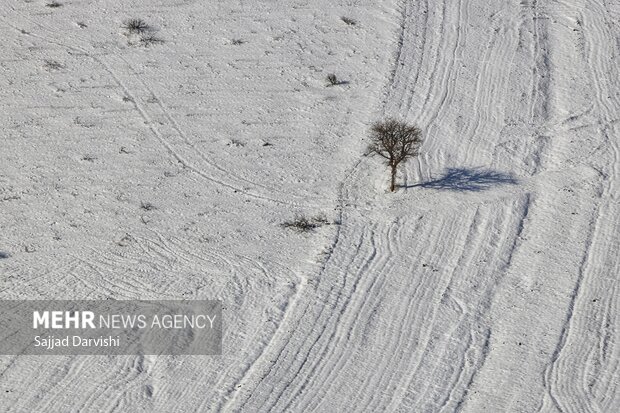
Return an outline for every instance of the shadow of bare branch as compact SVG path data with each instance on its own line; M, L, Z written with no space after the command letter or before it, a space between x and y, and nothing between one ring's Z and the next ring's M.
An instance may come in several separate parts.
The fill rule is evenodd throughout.
M511 174L482 168L447 168L441 177L423 183L405 186L408 188L418 187L452 191L475 192L487 190L494 186L503 185L514 185L518 183L517 179Z

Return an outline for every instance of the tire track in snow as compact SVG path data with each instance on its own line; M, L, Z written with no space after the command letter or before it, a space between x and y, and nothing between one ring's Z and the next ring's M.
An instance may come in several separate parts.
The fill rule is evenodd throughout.
M342 257L332 254L318 276L308 280L303 302L298 301L290 311L294 311L293 324L288 326L289 330L289 336L286 342L280 343L277 353L272 356L271 365L266 367L260 366L264 371L255 384L264 383L266 377L274 374L279 378L274 384L268 384L272 389L266 394L257 391L247 394L253 389L246 389L243 396L236 396L246 398L235 410L243 408L249 398L266 397L262 402L257 402L260 411L272 409L281 397L276 392L280 393L292 383L300 370L312 359L307 356L316 346L322 344L323 335L330 320L335 317L334 313L342 305L341 301L350 296L350 286L342 276L326 279L330 267L334 266L344 276L352 266L359 265L360 259L355 256L348 256ZM351 236L357 240L353 243L362 248L362 241L372 235L367 229L354 228L354 232L339 235L338 244ZM368 257L373 255L372 249L366 247L361 259L362 265ZM323 300L323 305L315 307L313 297ZM299 343L300 347L296 349L290 347L291 342ZM301 335L300 339L294 339L294 335ZM342 229L347 231L346 226Z
M16 10L14 6L10 6L13 13L30 22L47 33L48 37L25 31L15 26L6 16L4 19L6 24L25 35L39 39L47 43L55 44L69 50L88 57L103 67L127 96L131 98L132 103L153 134L173 157L185 167L205 179L219 185L253 198L278 204L296 207L324 207L325 203L316 203L308 202L307 197L287 193L284 197L273 196L277 194L285 195L282 191L238 176L232 172L221 167L207 157L191 143L176 121L171 115L161 99L145 83L125 59L109 54L97 54L90 45L79 45L87 42L74 36L70 38L77 44L71 45L56 38L56 31L44 25L33 20ZM169 122L165 123L159 122L160 127L168 126L172 131L164 136L156 125L155 119L157 114L150 111L152 106L142 102L153 96L157 97L157 105L160 110L160 114ZM107 60L117 58L114 68L125 67L125 76L122 80L117 71L113 70ZM268 189L271 193L266 194L247 188L248 184L258 188ZM130 88L126 82L133 81ZM290 201L291 197L297 201ZM143 92L138 95L137 91Z
M122 81L107 61L116 57L111 55L104 58L93 55L88 56L101 64L130 98L134 106L142 117L148 127L164 147L185 167L207 180L228 188L232 190L260 200L296 207L303 206L295 202L276 198L270 195L264 195L245 188L240 183L228 183L234 180L234 175L230 174L223 178L214 177L213 173L204 172L205 168L214 166L213 162L204 163L206 157L191 144L177 126L176 121L172 121L163 104L158 104L163 116L167 118L170 124L155 121L156 114L151 114L146 103L142 105L141 101L154 94L135 73L132 67L123 59L118 59L114 67L126 65L128 73L134 73L133 77L129 76ZM165 127L171 127L172 131L165 134L159 129ZM130 89L126 81L138 79L140 84L133 82ZM138 96L134 90L140 90L141 86L145 91ZM223 171L219 166L216 170Z
M381 295L381 289L366 293L367 297L355 297L368 289L365 285L387 285L387 268L407 268L411 265L395 254L404 247L395 246L391 236L379 237L386 230L385 223L358 214L349 208L343 208L342 229L326 267L316 281L321 284L332 283L343 271L342 261L349 263L345 267L345 274L352 273L355 280L350 282L358 287L340 295L345 305L329 308L333 315L328 318L323 315L324 308L305 307L299 319L303 326L303 332L294 331L289 339L289 349L284 348L278 354L267 374L257 378L258 383L233 410L240 409L266 411L304 410L319 411L329 408L337 410L345 406L336 402L341 399L346 400L346 409L381 410L393 399L386 395L374 397L372 392L366 390L378 388L389 394L397 387L403 373L401 364L409 365L397 356L383 364L372 368L360 363L373 361L373 356L380 358L383 354L365 354L357 359L347 353L349 347L344 345L350 340L354 346L365 339L352 340L358 324L372 322L373 307L390 308L397 320L401 316L400 308L411 318L422 304L409 302L411 294L402 295L409 304L399 305L393 302L397 295ZM435 397L437 406L462 404L462 399L458 397L470 385L474 373L481 365L488 347L489 330L483 330L479 333L471 333L472 317L463 322L460 317L446 317L442 326L435 324L425 325L421 318L415 326L382 320L389 327L399 326L400 338L391 331L381 335L380 345L404 349L397 354L415 354L418 360L433 359L411 350L415 347L410 334L419 328L440 331L453 331L466 338L464 345L454 352L461 361L462 369L451 371L447 365L430 365L422 363L420 368L415 370L415 380L428 379L430 373L448 369L443 373L455 379L454 388L440 389ZM474 248L471 256L490 254L501 269L511 250L521 224L519 220L507 219L513 209L507 205L503 214L494 214L494 207L486 208L490 223L486 224L487 231L480 235L479 251ZM494 239L494 222L505 222L508 235L504 250L498 251L496 256L482 248L488 238ZM363 185L350 187L345 190L347 200L363 199ZM448 302L447 306L461 315L464 311L466 299L453 297ZM349 234L369 225L374 228L372 234L353 242ZM360 254L362 247L376 251L360 262L344 257L348 254ZM484 308L488 308L497 280L488 285L487 295L479 293L485 303ZM452 249L446 249L442 259L447 262L460 262ZM456 214L453 222L458 232L445 240L458 239L459 227L463 220L462 214ZM422 250L433 256L433 249L427 250L422 246L409 248L414 253L411 259L419 258ZM418 286L417 290L422 294L432 293L435 289ZM426 227L429 232L439 224L437 220L430 220ZM400 222L399 233L408 233L406 221ZM373 335L372 329L357 327L367 335L366 341ZM318 297L330 297L334 290L329 287L328 292ZM346 398L348 393L362 396L356 399ZM355 386L359 390L354 392L349 386ZM427 344L428 352L434 347ZM363 347L355 350L363 352ZM445 341L444 348L449 348Z
M296 325L297 321L291 314L298 314L298 306L304 305L303 300L307 298L310 278L303 275L294 297L287 305L285 309L285 314L273 337L265 347L260 349L260 355L245 368L238 381L234 384L233 388L224 393L223 398L224 402L219 404L216 410L220 411L230 411L235 404L240 403L239 398L247 399L247 392L258 384L252 381L263 380L269 372L274 361L268 359L272 353L278 353L277 358L281 355L285 345L288 341L291 333L291 326ZM333 251L340 242L344 209L351 206L351 197L349 187L359 171L364 159L359 159L349 170L340 184L338 190L338 203L337 207L336 230L331 244L327 249L327 253L319 270L319 274L324 272L333 255ZM253 377L258 374L262 378L257 379Z
M392 115L402 113L402 107L410 107L414 94L414 90L418 83L418 78L425 54L428 25L428 17L429 11L428 0L414 2L405 1L400 6L402 10L401 24L397 50L395 54L395 63L392 70L384 108L385 113ZM424 21L417 25L409 25L405 23L416 16L424 16ZM401 76L401 70L409 70L409 76ZM415 53L411 53L410 45L415 45ZM399 98L394 98L394 94L399 94ZM406 43L407 47L403 48ZM403 53L406 49L407 53Z
M595 110L599 118L598 132L610 146L610 161L601 171L604 177L601 198L588 240L586 253L573 291L560 337L550 363L545 372L544 378L549 400L545 399L542 408L546 408L551 404L562 412L605 412L620 404L620 389L618 384L613 384L620 371L620 349L616 344L620 335L618 316L619 305L617 275L620 271L620 261L617 255L620 223L618 185L620 172L618 142L620 131L614 121L620 108L618 89L614 84L620 75L617 64L613 61L618 58L618 48L614 49L614 36L620 35L619 10L614 14L604 2L588 1L583 15L583 26L588 62L591 66L588 73L595 92Z
M567 145L556 126L557 106L563 103L561 98L554 98L560 88L565 88L562 70L556 70L559 61L572 53L560 41L566 41L556 23L567 15L559 10L556 4L533 3L525 5L524 20L531 13L533 36L531 109L528 114L534 131L540 130L549 133L549 148L540 147L534 151L545 150L544 157L551 162L542 162L543 156L534 153L535 164L532 173L544 179L537 179L540 190L533 189L535 193L530 219L509 273L509 287L513 282L520 294L502 293L496 302L498 316L507 310L503 326L498 324L491 337L490 365L472 385L474 392L482 393L474 397L476 402L467 402L461 407L475 411L482 409L509 410L516 409L552 411L565 411L567 405L554 404L547 392L551 391L572 396L581 393L574 387L570 390L562 388L562 383L572 383L578 387L583 380L574 378L574 370L591 368L585 359L574 358L576 351L564 345L564 338L569 330L565 324L573 317L587 314L587 310L574 311L574 302L581 302L580 295L586 290L582 267L591 251L600 251L604 248L594 246L591 241L591 231L600 213L599 185L602 181L598 165L579 168L588 172L581 180L577 176L578 172L562 164L562 157L566 155ZM561 347L573 362L559 375L551 377L549 372L557 357ZM563 187L554 188L552 174L541 174L553 163L565 175ZM530 345L522 352L511 349L509 340L524 340L518 344ZM498 389L485 390L484 386L493 376ZM538 313L545 315L529 325L527 317ZM523 389L510 390L505 386L524 382ZM571 197L555 195L550 189L568 192ZM540 248L548 249L547 262L536 256L546 252ZM498 374L499 369L511 369L511 376ZM607 161L604 156L595 162L604 165ZM539 385L533 372L539 373L542 378ZM575 407L575 411L589 411L583 406ZM565 262L558 262L558 256L563 256ZM577 106L582 103L577 92ZM508 297L507 303L498 303ZM582 63L576 58L575 65Z
M555 247L556 226L567 221L545 217L545 209L558 206L539 181L533 183L532 194L509 194L450 205L459 196L451 193L436 194L443 208L424 212L422 220L404 219L386 205L376 202L362 210L369 182L355 185L370 164L360 160L340 188L340 222L330 254L322 269L298 290L272 340L242 374L242 389L224 394L229 404L213 406L205 395L203 407L216 410L277 411L303 409L310 411L340 410L480 411L470 398L477 393L491 403L490 411L517 409L516 400L529 407L526 392L538 395L540 382L521 388L513 381L507 387L499 364L490 366L495 381L488 380L489 364L496 354L511 356L511 361L539 374L531 353L520 360L516 350L498 354L501 325L512 320L508 314L488 312L503 295L531 293L520 286L538 282L528 270L553 270L554 263L536 266L541 261L532 250L540 239ZM617 195L618 131L611 117L619 110L614 98L606 97L617 71L602 49L593 51L597 104L603 127L599 133L609 144L614 157L611 168L599 168L607 178L596 216L597 226L589 240L589 252L569 303L566 323L546 374L549 393L553 393L556 409L569 411L570 405L601 412L617 405L617 311L617 282L612 271L617 271ZM424 169L451 161L459 165L502 163L502 159L483 151L493 139L503 111L511 111L510 101L499 96L509 75L506 68L488 68L479 74L475 87L470 89L455 65L459 56L468 60L468 38L475 34L463 26L475 2L462 0L460 12L444 3L431 6L442 10L441 34L425 29L425 48L436 53L396 69L393 90L385 107L397 107L420 96L421 79L428 80L427 100L421 108L406 104L399 113L409 116L419 111L431 121L433 141L424 148L436 157L422 157ZM546 22L536 20L535 51L530 72L532 108L527 110L528 121L544 127L553 104L548 100L551 86L545 61L551 58L554 45L545 40ZM464 94L474 93L475 107L460 109L473 120L465 125L466 135L457 144L437 133L451 121L450 110ZM508 60L512 38L492 35L487 48L480 51L486 57ZM512 168L527 151L518 147L502 166ZM537 320L530 318L509 332L538 328ZM609 32L591 37L591 44L609 44ZM586 311L592 297L600 301L600 310ZM417 16L405 12L408 27L415 26ZM518 379L531 377L515 368L509 372ZM412 54L408 44L399 53L403 61ZM535 156L534 174L546 168ZM121 408L128 398L119 398L110 408ZM520 282L514 285L503 281L507 273ZM603 13L599 3L592 3L593 13ZM596 331L584 345L583 332ZM586 21L593 34L601 26ZM507 341L521 337L517 334L505 334ZM578 379L571 379L575 365L579 371ZM412 77L412 65L423 65ZM175 249L163 245L161 255ZM400 198L424 202L422 193L419 198ZM443 55L444 46L455 53ZM565 246L573 253L575 243ZM507 19L499 27L511 24ZM505 28L512 37L512 27ZM189 386L186 395L196 388Z
M419 351L418 365L411 368L412 373L407 383L407 392L395 400L399 411L453 411L462 405L474 377L485 362L490 332L487 317L492 300L507 268L524 220L527 215L528 200L525 196L514 205L522 211L518 214L513 214L514 206L506 205L499 215L493 206L486 206L478 211L471 221L467 238L459 243L460 256L452 271L452 275L442 294L437 316L432 320L426 320L430 325L430 336ZM438 261L442 262L443 257L439 256ZM460 272L466 267L468 272Z
M130 97L139 113L153 133L168 150L180 161L195 172L210 180L213 177L204 175L198 168L193 167L194 163L198 166L199 162L193 162L192 154L184 151L179 152L177 148L184 148L189 142L174 141L171 146L166 128L170 127L175 130L178 136L173 137L183 139L184 135L161 101L159 106L160 112L154 112L140 99L154 94L143 81L140 85L141 80L135 72L126 61L118 60L111 56L97 55L83 48L70 46L58 41L51 41L54 43L72 50L78 50L80 54L84 54L97 62L106 69L117 85L121 87L126 95ZM156 125L155 121L159 114L169 120L167 125ZM118 398L112 402L112 408L119 408L123 406L124 396ZM286 202L272 198L268 200L294 206L297 204L288 200L292 197L288 194ZM165 257L167 248L155 248L159 256ZM237 190L224 181L216 181L220 184ZM100 263L85 263L85 264L99 267ZM102 257L98 259L108 260L116 257ZM150 252L154 249L149 247L145 252ZM49 40L33 34L43 40ZM191 164L185 159L192 159ZM119 67L125 70L119 71ZM165 264L171 264L167 260ZM309 205L306 201L304 206ZM261 195L263 199L267 198ZM141 245L147 245L141 242Z
M98 55L87 47L73 46L62 41L54 40L55 32L35 22L36 26L52 36L46 37L30 33L24 33L47 42L53 43L72 51L88 57L103 67L117 84L132 101L134 106L153 134L168 150L171 154L185 166L204 178L233 190L259 199L290 206L298 206L303 205L290 199L303 200L294 194L286 194L286 198L278 198L241 187L248 184L260 187L260 185L229 173L212 162L189 141L160 98L157 99L157 112L152 111L148 105L141 101L155 95L127 61L110 56ZM87 266L106 281L104 290L108 296L117 296L121 290L124 297L130 297L136 294L142 298L145 291L142 282L139 288L135 279L126 280L115 277L110 285L110 278L105 276L105 271L125 266L124 260L118 261L119 256L101 256L95 251L94 260L82 261L82 265ZM111 410L123 408L125 398L135 396L133 392L124 392L108 406ZM201 165L206 163L205 169L211 167L224 176L221 180L193 165ZM167 266L172 264L169 258L177 259L179 255L169 255L163 264ZM86 290L99 289L103 286L88 283ZM156 126L155 118L166 119L167 123ZM117 374L119 382L128 381L126 376ZM149 257L149 253L158 249L148 248L142 251ZM227 291L236 291L242 297L248 297L234 288L228 288ZM165 248L157 255L166 258ZM138 264L146 262L142 257L138 257ZM154 271L164 274L161 266ZM313 204L304 200L303 207ZM169 136L180 139L171 142ZM269 332L270 328L266 327L261 333ZM118 68L125 69L121 76ZM149 292L155 294L155 290L149 288ZM268 191L274 188L262 187ZM58 388L62 387L64 383L59 383ZM226 288L221 285L220 292ZM233 370L230 368L219 371ZM167 290L167 295L173 293ZM153 261L147 263L152 266ZM49 403L56 402L50 399ZM172 128L171 132L166 128Z

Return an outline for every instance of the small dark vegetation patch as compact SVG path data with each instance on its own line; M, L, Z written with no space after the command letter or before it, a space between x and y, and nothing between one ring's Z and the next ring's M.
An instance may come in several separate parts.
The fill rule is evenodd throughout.
M64 69L64 65L54 60L45 60L44 67L46 70L51 71L55 71L59 70Z
M229 143L227 143L228 146L233 147L238 147L238 148L246 146L245 145L245 143L237 139L231 139Z
M327 86L332 86L345 85L349 83L348 81L344 81L339 79L338 78L335 74L331 73L326 76Z
M141 205L141 209L145 210L146 211L150 211L158 209L156 207L156 206L149 202L142 202Z
M344 16L340 18L342 19L341 20L348 25L355 26L357 23L357 21L351 18Z
M62 3L60 3L56 1L54 1L46 3L46 6L52 8L57 8L62 6Z
M143 19L134 18L128 19L124 21L122 27L130 33L143 33L150 29L149 23L147 23Z
M321 226L325 225L329 223L325 216L321 215L315 217L309 218L305 216L301 215L296 215L293 220L287 221L281 224L282 227L294 230L298 232L310 232Z
M240 39L232 39L231 42L233 45L240 45L246 43L244 40Z
M0 259L6 259L10 257L11 256L8 252L2 251L0 251Z
M142 19L133 18L124 21L122 26L125 31L124 35L128 38L129 45L134 46L138 45L145 47L164 43L164 40L155 34L157 30L145 21Z

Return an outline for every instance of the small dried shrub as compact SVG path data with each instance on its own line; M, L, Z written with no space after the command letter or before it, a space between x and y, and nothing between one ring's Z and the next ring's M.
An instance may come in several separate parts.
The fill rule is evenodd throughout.
M45 69L49 71L53 71L60 70L64 68L64 65L54 60L45 60L44 67Z
M143 33L150 29L150 26L144 20L140 19L132 18L133 19L128 19L124 21L123 26L129 33Z
M156 207L156 206L149 202L142 202L141 205L141 209L145 210L146 211L150 211L158 209Z
M93 162L98 159L97 158L96 156L88 154L87 154L82 157L82 161Z
M311 218L301 215L296 215L294 219L290 221L287 221L281 224L282 227L287 228L294 230L298 232L310 232L323 225L329 224L325 216L321 215Z
M334 86L340 84L340 82L335 74L332 73L327 75L326 79L328 83L328 86Z
M229 143L228 142L228 146L235 147L244 147L245 145L245 143L237 139L231 139Z

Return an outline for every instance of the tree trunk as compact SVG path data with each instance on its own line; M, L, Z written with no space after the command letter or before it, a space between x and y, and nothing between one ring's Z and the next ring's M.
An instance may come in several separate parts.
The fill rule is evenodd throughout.
M394 166L391 166L391 176L390 191L393 192L395 191L395 184L396 174L397 170L396 165L392 165Z
M417 164L417 184L421 184L422 182L422 175L421 166L421 162L418 156L417 157L416 155L415 160Z

